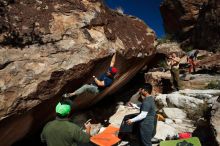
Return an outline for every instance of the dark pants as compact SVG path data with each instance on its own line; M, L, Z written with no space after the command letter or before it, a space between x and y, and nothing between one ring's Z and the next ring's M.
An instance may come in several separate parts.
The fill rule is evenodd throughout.
M154 132L154 119L156 118L152 117L147 119L146 119L139 124L140 126L140 137L141 145L144 146L152 146L151 140L153 136Z
M135 123L131 125L127 125L127 124L123 122L121 125L120 129L119 136L122 140L128 140L130 138L129 135L138 135L140 143L143 145L141 146L151 146L151 139L155 136L156 132L157 118L156 116L154 117L148 118L148 120L143 121ZM126 115L123 120L124 121L125 121L134 117L138 115L136 114L132 114L130 115Z
M123 120L120 127L119 134L119 138L121 138L123 140L129 140L131 135L135 135L137 131L134 130L136 130L138 125L135 123L134 123L130 125L126 124L126 122L127 120L132 118L138 115L136 114L129 114L131 115L126 115Z

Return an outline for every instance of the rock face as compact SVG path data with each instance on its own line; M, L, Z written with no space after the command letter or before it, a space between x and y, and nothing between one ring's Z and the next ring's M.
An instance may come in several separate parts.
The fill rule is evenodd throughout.
M30 131L36 129L50 118L54 116L54 107L57 101L64 92L70 92L81 86L84 82L90 82L92 75L98 75L107 69L113 52L117 51L116 67L119 69L118 78L111 90L115 91L128 81L150 58L154 53L154 45L155 35L153 31L149 28L140 20L130 16L126 16L111 10L105 7L102 1L96 0L88 0L50 1L46 0L42 1L32 1L28 0L14 1L8 1L4 0L0 2L0 20L0 101L0 129L1 133L0 140L2 145L10 145L15 141L22 137ZM12 130L17 128L17 131Z
M155 99L157 105L159 109L165 108L167 107L172 108L178 108L186 112L187 113L187 117L191 119L197 119L202 116L204 111L206 111L209 106L211 107L212 105L212 99L216 99L216 97L220 95L220 90L198 90L184 89L186 90L181 90L178 92L174 92L170 94L159 94Z
M220 53L217 53L211 56L209 56L200 61L199 61L197 66L201 68L201 69L212 70L210 71L215 72L220 73L220 63L219 56L220 58Z
M186 114L185 112L180 109L176 108L163 108L163 110L162 108L163 112L167 118L174 119L185 119L187 115Z
M218 0L209 0L208 2L200 12L195 28L193 33L192 42L196 48L208 48L212 51L217 50L219 51L220 41L219 43L220 35L220 25L219 21L220 17L220 1Z
M122 121L123 123L123 118L127 115L134 114L138 114L140 111L137 109L131 107L120 105L117 110L115 114L110 117L109 122L111 124L115 126L116 127L120 128Z
M185 90L180 90L179 92L175 92L170 94L161 94L156 96L155 100L157 105L159 110L166 118L165 123L161 122L159 123L157 131L157 138L161 138L163 139L167 136L166 129L167 128L171 129L172 137L176 133L187 132L193 132L193 135L199 138L202 144L207 145L215 145L215 135L219 142L219 100L215 101L220 94L220 90L193 90L187 89ZM211 122L215 130L212 130L209 125L209 118L205 119L201 118L204 114L204 111L208 111L209 107L212 107L212 113ZM207 135L207 130L209 132ZM218 133L216 134L213 133Z
M165 42L167 43L158 44L156 48L157 53L168 55L172 53L172 52L176 52L179 57L183 56L184 55L185 55L184 51L181 49L179 44L175 42Z
M168 135L173 136L174 136L178 134L178 131L173 127L169 125L164 123L165 122L158 121L157 126L157 131L155 137L156 138L165 140ZM167 130L164 130L165 129Z
M194 28L198 18L200 10L202 7L203 3L207 2L209 0L164 0L160 8L162 16L164 23L165 31L169 34L175 35L176 36L182 40L186 40L188 39L190 34L192 34Z
M215 102L212 108L212 113L211 122L215 130L214 134L215 132L216 134L216 139L219 145L220 145L220 97L218 97L218 98Z
M187 46L191 45L199 49L215 50L219 50L219 40L220 36L219 34L220 27L219 22L220 14L220 10L219 6L220 4L219 0L164 0L160 8L163 19L166 32L182 42L182 46Z
M220 75L216 74L217 75L201 74L184 74L180 75L180 84L182 89L201 89L208 88L209 84L218 84L216 83L220 82ZM162 72L164 71L150 71L147 73L145 73L145 82L148 82L154 85L154 91L157 93L168 93L172 91L171 76L170 71ZM210 70L215 70L216 65L214 64L201 64L201 65L200 69L203 70L206 68ZM198 68L197 69L198 71Z

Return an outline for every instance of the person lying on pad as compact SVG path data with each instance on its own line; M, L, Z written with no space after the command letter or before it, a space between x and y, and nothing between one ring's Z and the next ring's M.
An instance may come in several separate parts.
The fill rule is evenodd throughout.
M105 89L105 88L110 86L113 82L115 76L117 72L117 68L115 66L114 68L116 58L116 54L114 54L111 61L110 66L107 71L107 72L102 74L101 76L97 78L96 76L93 76L94 80L94 83L90 84L87 84L83 85L83 86L72 93L68 93L63 95L63 97L67 98L70 97L72 98L81 94L85 92L87 92L91 93L95 95L99 93Z

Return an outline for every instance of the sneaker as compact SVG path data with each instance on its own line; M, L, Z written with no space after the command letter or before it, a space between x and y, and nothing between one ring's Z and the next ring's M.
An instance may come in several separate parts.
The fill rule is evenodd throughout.
M67 98L70 96L68 95L70 94L66 93L62 95L62 97Z

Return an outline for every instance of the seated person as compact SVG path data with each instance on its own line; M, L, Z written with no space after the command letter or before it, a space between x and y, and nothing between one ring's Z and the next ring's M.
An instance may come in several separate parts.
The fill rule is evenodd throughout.
M95 95L99 93L107 87L108 87L113 83L114 77L115 76L117 72L117 68L114 67L115 63L116 55L115 53L112 58L110 66L107 72L102 74L99 78L97 78L94 76L93 75L94 81L94 83L90 84L86 84L84 85L80 88L72 93L64 94L63 96L67 98L68 97L77 96L85 92L89 92Z

